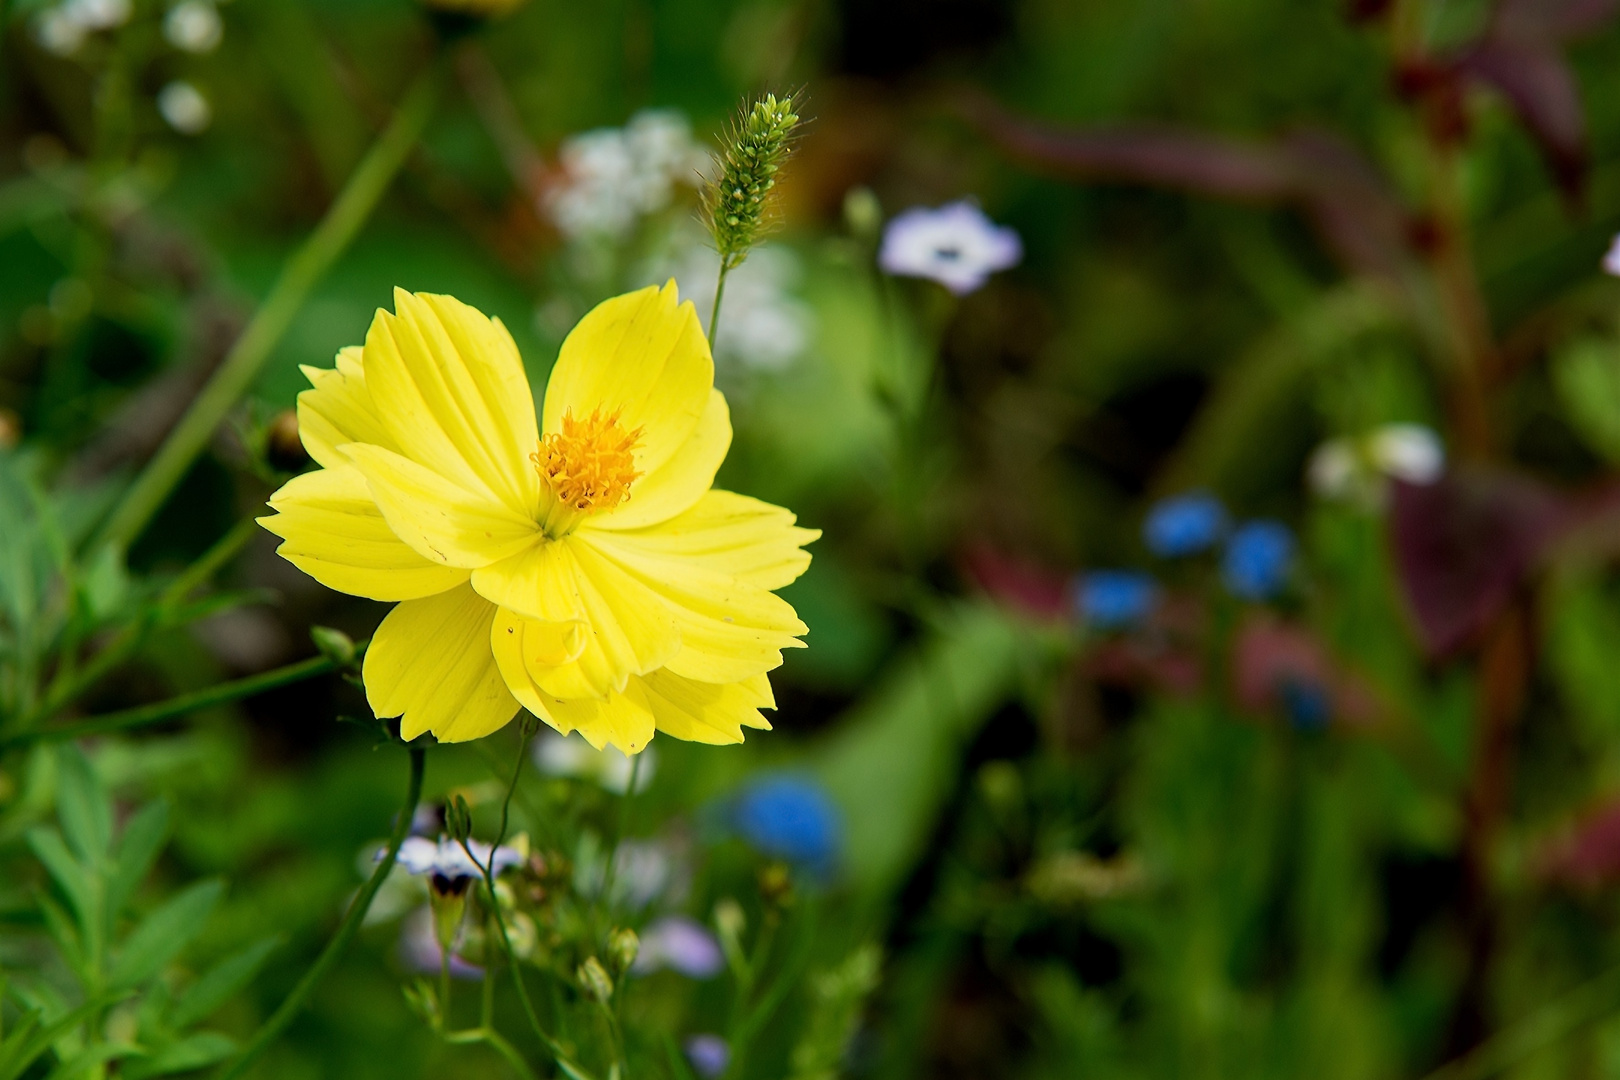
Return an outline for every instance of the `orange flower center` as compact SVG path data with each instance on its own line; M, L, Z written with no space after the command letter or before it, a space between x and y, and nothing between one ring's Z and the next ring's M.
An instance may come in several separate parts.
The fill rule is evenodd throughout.
M631 484L643 474L634 468L634 452L644 429L627 430L621 425L618 410L603 417L600 409L595 409L585 420L575 420L571 408L562 419L562 431L542 436L538 451L529 456L560 505L581 515L611 509L629 497Z

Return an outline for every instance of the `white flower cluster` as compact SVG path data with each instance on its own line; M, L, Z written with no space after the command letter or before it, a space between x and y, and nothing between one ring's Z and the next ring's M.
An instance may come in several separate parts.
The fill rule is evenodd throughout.
M628 236L643 218L670 205L679 186L700 187L713 161L711 153L694 140L688 120L675 110L648 110L636 114L623 128L602 128L573 136L561 144L559 180L544 195L544 211L556 226L569 240L593 236L618 241Z
M210 52L220 44L223 36L223 21L212 0L182 0L168 11L164 21L164 34L170 44L184 52L202 54Z
M751 253L746 261L728 274L721 315L722 331L716 344L716 361L748 369L776 371L789 367L808 350L815 325L810 307L793 294L803 272L796 255L788 248L762 244ZM649 281L675 277L682 298L692 300L707 331L713 304L720 260L715 250L695 239L678 252L667 274L653 274Z
M1357 439L1337 438L1324 443L1313 452L1307 466L1307 480L1312 490L1321 497L1376 506L1382 502L1390 479L1426 486L1438 480L1445 469L1445 452L1438 435L1429 428L1416 424L1398 423L1383 426Z
M634 770L637 792L645 789L656 772L657 754L651 746L639 754L639 771L632 759L612 746L598 751L577 734L565 736L547 729L536 742L532 752L537 766L543 775L592 780L608 791L620 794L627 792Z
M131 0L63 0L61 2L40 12L35 21L35 35L43 47L56 54L65 56L75 54L90 34L117 28L130 20L133 8Z

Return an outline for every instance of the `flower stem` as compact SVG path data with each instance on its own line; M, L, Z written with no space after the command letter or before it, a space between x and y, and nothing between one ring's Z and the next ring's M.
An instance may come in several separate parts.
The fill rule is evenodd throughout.
M44 721L87 691L111 671L134 654L151 630L166 619L194 589L202 584L239 551L258 530L257 523L250 518L239 523L190 566L165 589L157 605L121 631L83 666L66 678L55 680L39 704L21 725L25 729Z
M527 730L520 743L517 759L503 802L500 827L486 863L481 863L464 838L459 841L466 855L482 873L488 895L488 911L493 917L521 1004L533 1030L555 1059L569 1075L589 1079L589 1075L572 1062L561 1047L542 1025L530 997L504 923L495 886L494 864L499 847L504 840L508 824L509 810L526 757L529 738Z
M142 532L208 442L221 420L250 387L313 289L355 237L380 200L428 122L437 96L441 65L436 59L416 78L393 117L314 230L285 264L270 292L220 366L99 531L96 542L127 548Z
M481 1028L458 1032L446 1032L443 1036L446 1042L453 1045L464 1044L484 1043L496 1050L524 1080L535 1080L536 1075L530 1066L507 1040L487 1025Z
M23 731L0 741L0 752L35 742L55 742L150 725L206 708L252 696L265 691L335 670L340 666L327 656L317 656L259 674L223 683L161 702L118 711L66 725ZM364 642L356 645L357 655L364 649Z
M718 322L726 280L731 268L727 260L723 255L720 266L709 326L709 342L712 355L717 340Z
M301 1008L314 989L340 957L358 930L378 891L394 866L399 849L409 832L422 787L425 753L422 746L409 746L410 769L406 798L396 818L387 849L370 877L351 903L342 923L319 957L269 1019L262 1024L239 1056L219 1073L215 1080L231 1080L242 1075L281 1033Z

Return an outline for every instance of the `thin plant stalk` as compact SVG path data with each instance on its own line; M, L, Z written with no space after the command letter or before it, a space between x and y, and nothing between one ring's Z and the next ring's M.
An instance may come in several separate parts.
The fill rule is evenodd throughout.
M387 848L372 874L351 903L340 926L320 955L277 1009L254 1034L240 1055L217 1074L216 1080L231 1080L242 1075L282 1032L303 1006L312 992L341 956L356 933L382 884L394 867L398 852L409 831L421 792L426 752L422 746L410 746L409 751L410 767L406 798L395 820Z
M715 296L711 310L711 317L709 323L709 345L712 354L716 345L720 313L723 295L728 275L731 268L723 256L718 274Z
M494 920L521 1004L535 1034L570 1075L587 1076L584 1072L570 1060L562 1048L542 1025L529 995L501 913L495 886L494 862L500 845L504 840L509 821L509 810L522 770L530 737L529 728L525 725L516 763L503 800L501 822L495 841L491 846L487 862L481 863L471 849L466 838L458 840L468 857L481 870L488 896L488 910Z
M223 683L156 703L123 710L61 726L23 731L0 742L0 752L35 742L57 742L146 726L185 715L206 708L253 696L262 692L336 670L342 665L327 656L317 656L259 674ZM363 644L356 644L356 655L362 650Z
M441 65L437 58L416 78L395 114L315 229L285 264L272 289L222 363L97 534L96 542L127 548L145 528L207 444L220 423L252 384L317 283L348 247L375 208L427 124L437 98Z
M191 592L206 581L239 551L259 529L253 519L245 519L218 541L164 590L156 607L125 628L82 667L53 682L40 703L21 726L25 729L50 719L52 715L79 698L114 669L132 656L150 632L178 607Z

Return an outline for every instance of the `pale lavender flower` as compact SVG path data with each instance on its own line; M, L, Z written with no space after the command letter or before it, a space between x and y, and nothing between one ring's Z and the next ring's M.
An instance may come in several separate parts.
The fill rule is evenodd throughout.
M698 1034L689 1037L684 1041L683 1048L688 1059L697 1073L708 1080L724 1074L730 1060L729 1046L723 1038L715 1034Z
M646 974L666 968L695 979L708 979L719 973L724 966L724 958L717 940L700 922L683 915L669 915L657 919L644 928L640 936L640 948L631 970L637 974Z
M402 923L399 946L401 961L407 969L418 973L435 975L440 972L442 953L436 930L433 910L426 905L413 911ZM482 978L482 968L468 962L452 950L449 960L449 973L453 978L469 980Z
M880 268L893 275L926 278L938 282L957 295L969 294L984 285L992 273L1014 266L1023 258L1021 239L1013 229L992 223L974 202L963 200L935 209L916 207L900 214L887 225L878 257Z
M1620 277L1620 235L1617 235L1605 256L1602 264L1605 271L1609 274Z
M462 878L483 877L483 868L490 865L491 845L470 839L467 846L478 861L476 865L458 841L443 837L436 841L421 837L409 837L401 844L397 862L412 875L428 874L451 881ZM513 847L503 846L494 850L493 872L497 874L524 861L523 855Z

